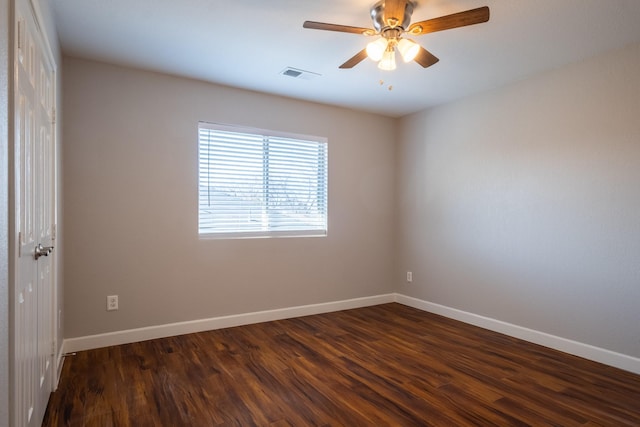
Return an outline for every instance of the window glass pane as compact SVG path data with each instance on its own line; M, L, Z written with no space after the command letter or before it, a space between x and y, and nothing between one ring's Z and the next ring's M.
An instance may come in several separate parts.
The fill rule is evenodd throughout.
M267 236L286 235L326 235L327 227L327 142L319 138L307 139L270 134L264 131L251 130L201 123L199 127L199 233L214 235Z

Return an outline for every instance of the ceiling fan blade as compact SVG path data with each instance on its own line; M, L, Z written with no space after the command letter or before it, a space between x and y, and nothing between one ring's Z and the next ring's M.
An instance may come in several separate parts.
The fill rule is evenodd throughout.
M479 8L431 19L414 23L408 28L407 32L415 36L434 32L456 28L486 22L489 20L490 14L488 6Z
M342 69L349 69L360 63L362 61L367 57L366 49L363 49L363 50L359 52L340 66L339 68Z
M420 50L417 55L413 60L422 66L422 67L426 68L436 63L440 60L422 47L420 47Z
M375 31L372 29L357 27L326 23L310 21L305 21L302 28L323 30L349 33L370 35L375 34Z
M406 4L406 0L385 0L384 7L384 20L386 24L391 26L388 19L394 19L398 22L393 26L402 24L405 12Z

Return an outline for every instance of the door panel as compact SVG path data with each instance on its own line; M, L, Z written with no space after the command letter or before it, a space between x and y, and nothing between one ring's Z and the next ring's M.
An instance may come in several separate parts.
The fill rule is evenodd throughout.
M53 383L53 330L55 317L53 311L53 269L52 256L34 257L36 245L53 246L54 181L53 92L53 66L47 59L43 42L28 0L16 0L14 97L15 189L17 259L14 310L14 396L13 419L16 426L40 426L42 421Z
M53 226L53 188L54 178L53 171L52 122L52 107L49 103L48 92L52 89L47 83L47 70L43 59L39 64L40 83L39 100L36 113L38 130L34 153L34 161L37 166L35 170L35 201L34 211L37 236L36 243L46 247L53 247L52 230ZM52 254L38 258L37 263L37 293L38 297L37 316L37 372L38 378L36 407L38 411L36 420L41 423L52 390L53 360L54 356L53 341L54 316L53 311L53 295Z
M31 101L33 97L33 89L25 77L24 69L28 64L27 55L22 55L23 60L18 68L21 71L17 87L16 134L16 185L18 205L17 219L19 232L18 238L19 250L17 277L15 324L15 341L16 354L15 358L16 386L22 387L16 392L17 404L20 409L16 411L16 426L30 425L36 407L36 393L37 375L31 363L36 350L37 336L37 325L33 315L37 312L36 287L37 270L32 255L35 244L34 220L33 216L34 196L33 164L34 152L33 129L34 115Z

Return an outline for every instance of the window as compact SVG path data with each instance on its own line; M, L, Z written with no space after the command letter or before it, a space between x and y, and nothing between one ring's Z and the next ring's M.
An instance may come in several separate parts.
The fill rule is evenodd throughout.
M199 127L199 235L219 237L325 236L327 231L327 141L323 138L284 134L275 132L200 122Z

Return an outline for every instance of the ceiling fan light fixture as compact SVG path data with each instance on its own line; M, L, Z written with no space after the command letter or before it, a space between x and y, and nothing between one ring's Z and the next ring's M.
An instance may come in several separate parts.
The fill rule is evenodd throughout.
M415 59L420 49L420 46L412 40L402 38L398 43L398 49L404 61L405 62L409 62Z
M382 70L389 71L396 69L395 50L392 48L388 48L383 54L382 58L378 64L378 68Z
M358 34L368 36L378 35L378 39L370 43L352 57L338 67L342 69L350 69L368 57L377 62L380 69L387 70L392 70L396 68L395 59L395 49L397 45L404 62L414 61L425 69L439 62L438 58L410 39L403 39L403 36L418 36L430 33L473 25L487 22L490 17L490 10L488 6L481 7L412 23L411 19L414 7L418 4L418 0L379 0L369 9L374 29L368 28L311 21L304 21L303 28Z
M387 49L388 43L387 39L381 37L376 40L372 42L368 43L366 48L367 56L374 61L380 61L383 57L384 54Z

